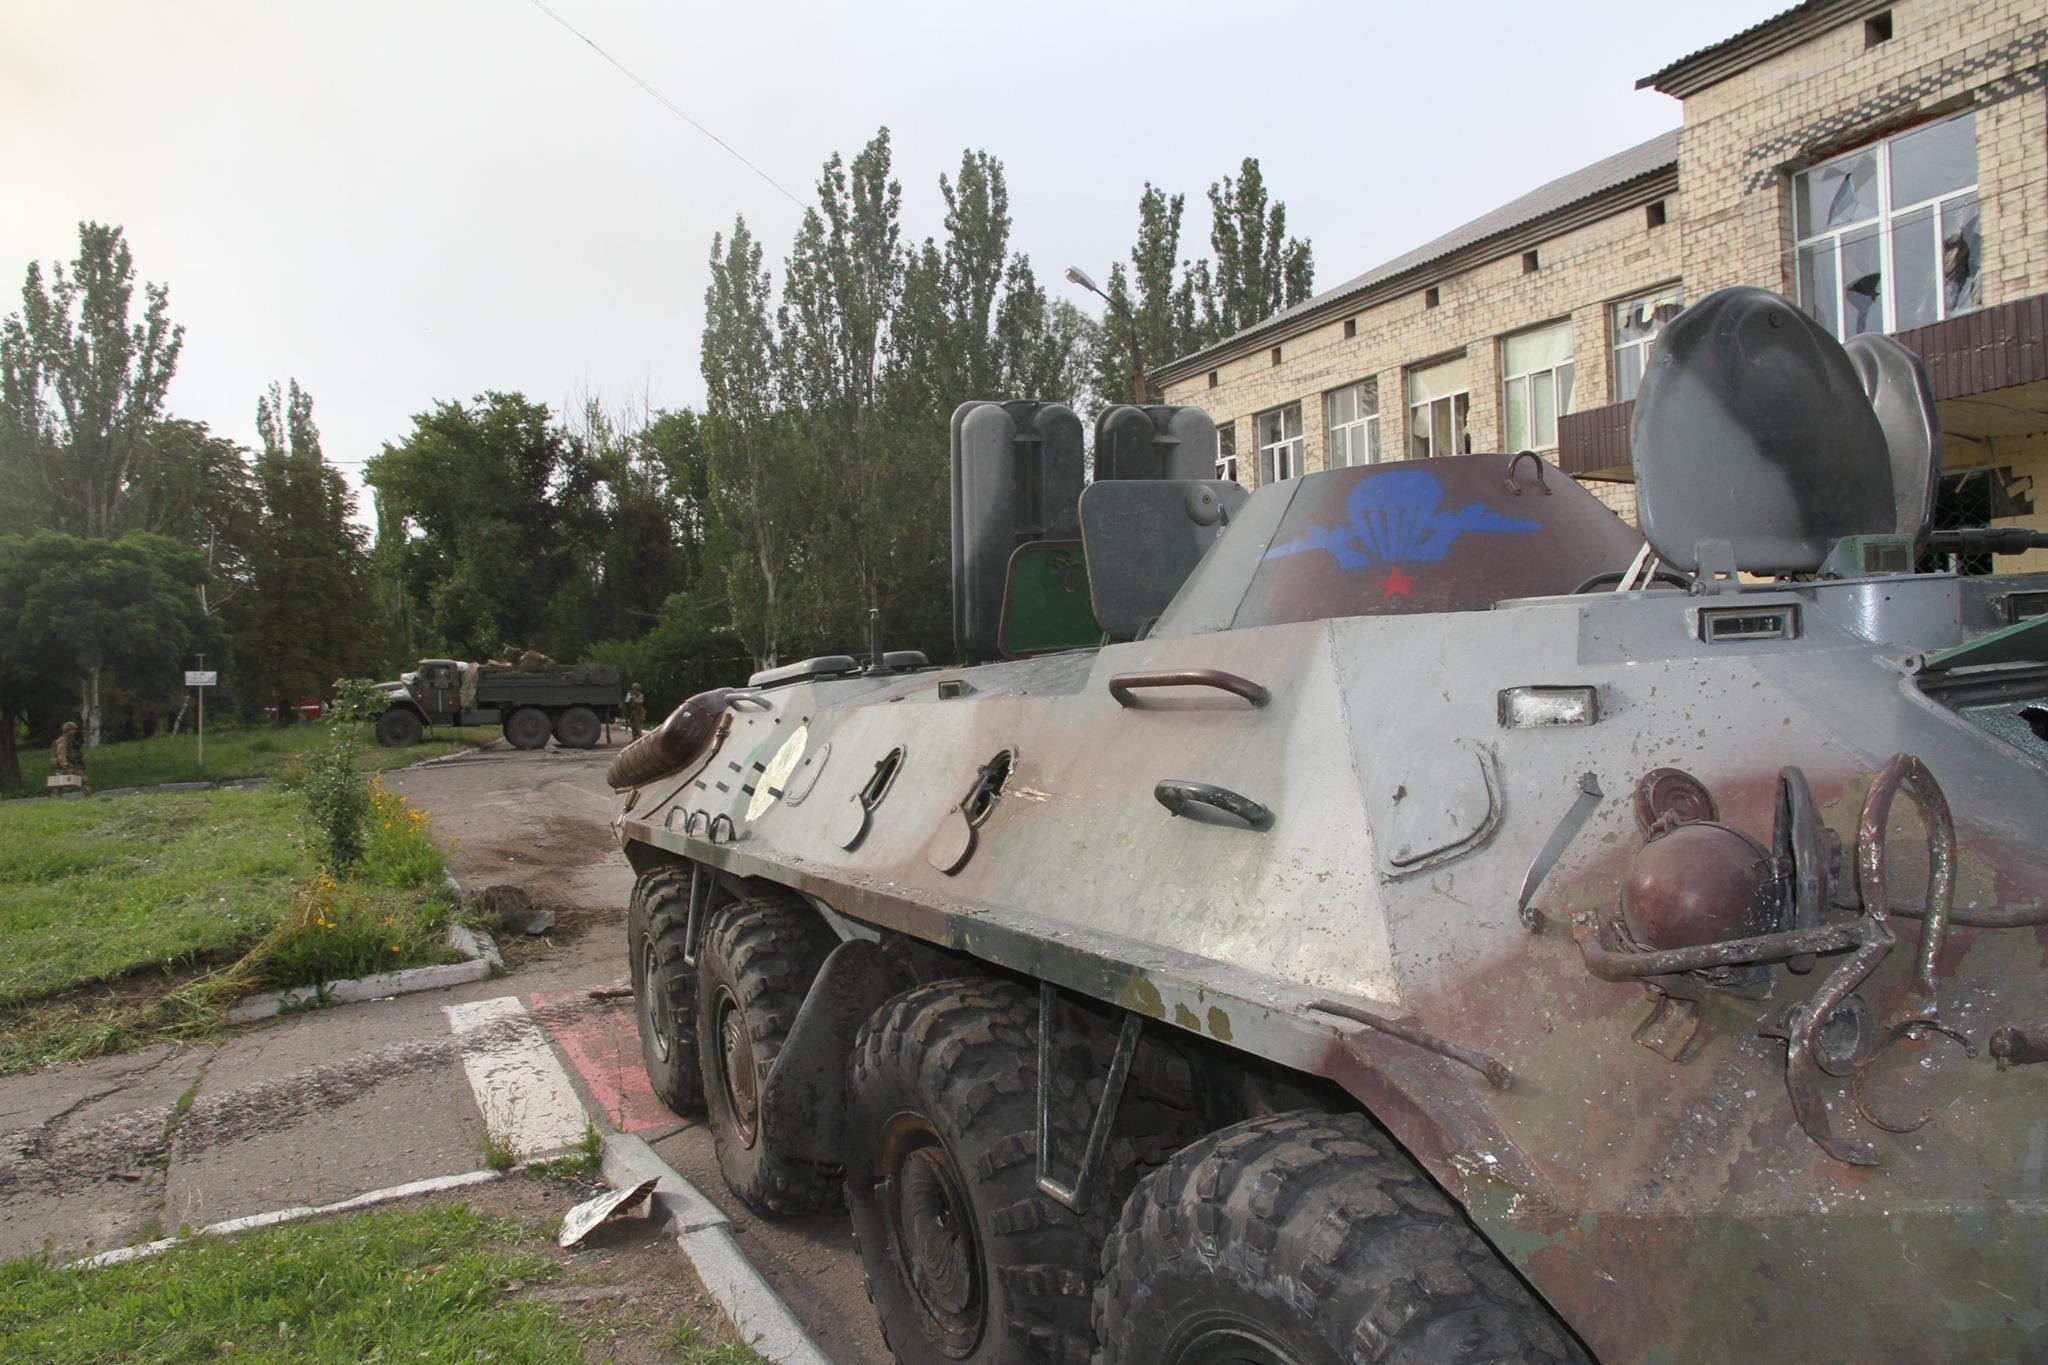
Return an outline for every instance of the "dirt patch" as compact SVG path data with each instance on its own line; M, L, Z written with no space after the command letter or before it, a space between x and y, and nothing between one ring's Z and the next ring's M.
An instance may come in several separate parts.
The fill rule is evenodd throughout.
M637 1212L598 1226L573 1249L563 1250L553 1243L562 1215L575 1204L608 1188L601 1180L578 1178L537 1178L515 1175L494 1183L404 1204L461 1203L482 1213L529 1222L562 1272L558 1278L530 1286L514 1282L505 1292L549 1304L571 1320L591 1359L637 1365L693 1358L685 1347L714 1348L734 1340L734 1330L666 1229Z

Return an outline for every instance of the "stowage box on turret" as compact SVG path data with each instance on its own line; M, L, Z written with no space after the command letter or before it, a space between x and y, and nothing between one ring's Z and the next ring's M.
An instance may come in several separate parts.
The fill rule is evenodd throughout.
M1949 556L2037 544L2028 532L1929 529L1939 430L1919 361L1884 337L1841 346L1781 298L1742 288L1706 298L1663 332L1632 429L1641 534L1536 454L1483 454L1329 470L1245 492L1211 478L1214 426L1186 409L1113 408L1097 426L1097 480L1084 488L1075 415L1057 403L968 404L953 422L957 667L881 650L806 661L694 699L613 763L619 839L637 874L628 944L647 1067L665 1102L708 1118L732 1190L764 1214L809 1212L845 1196L889 1346L912 1361L1949 1360L2048 1359L2048 733L2048 574L1959 577Z

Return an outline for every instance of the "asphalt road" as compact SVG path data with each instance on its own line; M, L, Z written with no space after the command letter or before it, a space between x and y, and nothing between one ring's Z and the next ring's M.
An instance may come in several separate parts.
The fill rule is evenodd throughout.
M843 1213L764 1221L733 1200L720 1180L708 1130L676 1118L654 1101L641 1072L630 1000L591 994L623 983L623 914L632 874L608 833L611 802L601 777L612 752L492 749L387 775L385 784L429 810L452 869L467 889L514 884L558 918L544 942L508 945L509 976L450 989L287 1016L197 1047L150 1049L0 1081L0 1259L45 1248L61 1257L114 1248L241 1215L333 1201L418 1179L473 1170L483 1164L485 1081L493 1069L526 1067L537 1079L511 1098L511 1118L540 1132L546 1073L563 1078L587 1111L642 1137L733 1217L740 1243L826 1352L842 1362L886 1361Z

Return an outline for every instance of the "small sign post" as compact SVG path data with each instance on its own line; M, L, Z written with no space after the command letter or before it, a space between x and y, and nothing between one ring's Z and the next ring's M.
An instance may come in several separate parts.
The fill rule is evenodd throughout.
M198 690L197 719L197 758L199 766L203 771L204 753L203 744L204 722L204 697L206 688L218 684L217 670L186 670L184 677L185 685ZM203 665L203 654L198 656L199 662Z

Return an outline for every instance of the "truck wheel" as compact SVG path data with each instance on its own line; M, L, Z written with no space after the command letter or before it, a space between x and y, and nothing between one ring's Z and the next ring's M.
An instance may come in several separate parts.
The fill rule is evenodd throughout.
M601 723L597 715L589 708L578 706L565 710L556 722L554 730L555 737L561 745L568 748L587 749L593 747L599 736Z
M386 747L408 747L419 742L422 735L422 723L417 713L405 708L387 709L377 720L376 733L379 743Z
M1139 1362L1179 1365L1225 1361L1278 1365L1332 1365L1357 1360L1416 1363L1451 1360L1584 1361L1590 1359L1423 1172L1364 1116L1299 1111L1240 1123L1194 1143L1143 1180L1126 1204L1103 1255L1104 1277L1095 1294L1095 1322L1106 1365Z
M545 747L552 731L551 721L543 711L534 707L522 707L512 712L503 723L505 738L516 747L525 750L536 750Z
M838 938L806 903L779 888L725 903L709 918L698 960L696 1031L707 1111L721 1170L731 1191L759 1212L786 1215L814 1212L829 1203L837 1183L836 1175L808 1160L783 1155L774 1132L764 1124L759 1102L762 1088L809 989Z
M642 874L635 883L627 912L627 945L644 1066L656 1097L677 1115L698 1115L704 1112L701 1069L696 1036L696 968L685 960L690 869L684 865L665 865Z
M905 1362L1059 1360L1086 1361L1091 1351L1089 1299L1115 1203L1099 1196L1078 1215L1037 1189L1038 1003L1035 992L1007 981L975 978L926 985L896 997L867 1022L854 1044L845 1189L868 1289L895 1359ZM1099 1073L1079 1032L1060 1048L1060 1068L1076 1082L1056 1085L1052 1118L1057 1169L1071 1177L1093 1112L1086 1083ZM1112 1143L1101 1184L1114 1190L1130 1168L1127 1144Z

